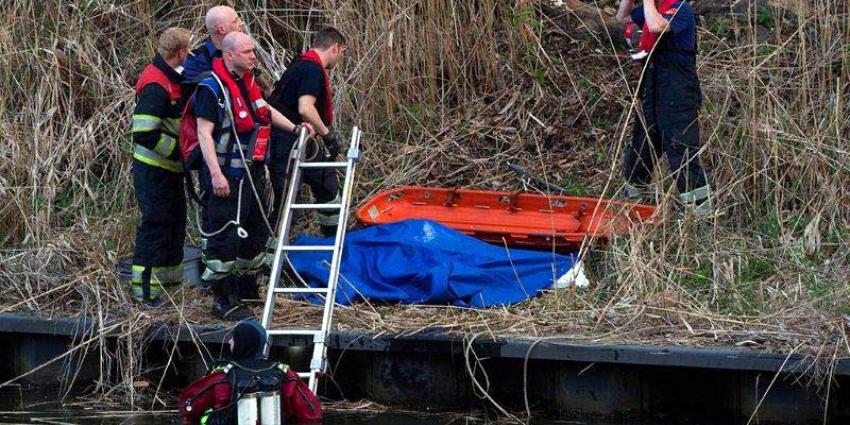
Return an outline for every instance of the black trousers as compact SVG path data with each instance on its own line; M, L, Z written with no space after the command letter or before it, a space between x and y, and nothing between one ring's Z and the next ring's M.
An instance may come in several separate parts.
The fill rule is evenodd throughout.
M700 86L694 67L681 64L662 56L655 59L648 69L640 88L641 110L634 122L631 145L626 149L624 157L624 178L634 186L649 185L656 162L662 154L666 155L680 194L707 186L707 178L700 163L698 152L700 148L700 131L698 117L702 101Z
M287 190L285 172L291 150L297 140L297 136L287 133L277 132L272 135L271 159L268 166L274 198L273 211L271 215L272 223L277 222ZM302 182L309 186L316 203L335 203L339 194L339 180L335 169L305 169L302 175ZM325 233L335 232L338 216L336 211L320 210L319 215L319 220ZM320 152L314 161L325 161L324 152Z
M157 298L163 285L174 285L182 283L183 271L183 247L185 238L186 218L186 200L184 188L184 177L182 173L176 173L133 160L133 185L141 214L141 221L137 229L132 271L132 296L140 300Z
M267 211L266 197L263 191L265 179L262 167L252 167L250 172L260 197L261 205L256 198L246 175L235 177L225 173L230 187L230 194L226 198L213 195L211 176L205 165L200 171L200 185L202 192L202 220L204 233L213 233L225 228L216 235L207 237L203 241L203 260L206 266L202 279L213 287L222 285L233 286L237 284L239 275L254 274L263 264L266 243L269 233L259 205L263 207L263 211ZM247 234L245 238L240 236L240 226ZM238 214L239 226L230 221L237 221Z

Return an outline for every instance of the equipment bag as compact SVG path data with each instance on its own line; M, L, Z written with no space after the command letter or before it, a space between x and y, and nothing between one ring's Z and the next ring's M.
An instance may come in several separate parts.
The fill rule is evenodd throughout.
M289 369L286 373L285 378L281 386L281 400L283 408L285 422L306 423L321 421L322 417L322 413L320 401L303 380L293 370Z
M250 162L263 163L267 160L269 153L270 126L259 125L252 132L249 142L249 146L248 151L250 155Z
M220 409L226 407L231 404L232 388L225 372L221 371L216 371L192 383L181 392L178 397L178 408L184 424L197 424L208 409Z
M199 142L197 134L197 120L193 112L194 95L186 103L181 122L179 137L179 142L180 152L186 169L199 170L201 162L197 155L192 155L198 150Z
M184 168L190 170L199 170L203 162L203 158L200 152L197 131L197 118L194 113L194 103L195 95L202 84L197 84L192 94L187 101L184 108L181 122L178 141L181 155L184 163ZM215 78L217 84L206 86L213 90L215 96L221 96L224 90L218 78ZM205 72L198 77L198 81L202 81L209 76L214 76L213 72Z

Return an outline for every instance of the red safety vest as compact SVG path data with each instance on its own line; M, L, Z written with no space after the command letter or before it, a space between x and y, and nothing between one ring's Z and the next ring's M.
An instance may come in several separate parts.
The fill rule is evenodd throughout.
M165 90L171 101L176 101L181 99L181 90L179 84L171 81L166 74L153 64L149 64L142 72L135 86L136 97L140 96L144 88L151 83L157 84Z
M321 59L316 51L311 49L300 56L301 63L307 62L311 62L319 66L322 70L324 74L325 98L323 101L324 106L323 111L319 111L322 118L326 125L331 125L334 119L333 98L333 94L328 73Z

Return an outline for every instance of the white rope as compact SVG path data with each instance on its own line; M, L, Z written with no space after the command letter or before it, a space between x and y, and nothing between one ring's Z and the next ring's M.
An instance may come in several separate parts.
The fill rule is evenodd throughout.
M237 209L237 217L235 221L231 220L215 232L209 233L204 232L202 228L198 210L196 210L196 217L199 232L205 237L212 237L224 232L229 225L234 224L237 226L237 233L239 237L244 239L248 237L247 231L240 225L241 218L242 185L245 181L240 179L239 193L239 197ZM218 76L213 73L212 75L215 79L224 94L224 105L232 124L231 128L240 157L243 162L247 166L248 162L244 156L243 147L236 130L234 116L230 104L229 96ZM270 223L263 207L262 201L252 176L251 170L246 168L247 177L252 190L253 195L261 214L263 221L272 237L275 237L275 232ZM294 272L297 278L304 286L309 286L295 269L287 256L284 257L286 261ZM304 159L309 162L318 157L322 147L314 140L316 147L313 157ZM291 171L290 167L292 163L288 162L285 174L287 177L287 187L291 182L289 176ZM290 150L290 158L297 145L297 141ZM284 208L283 202L280 208Z
M223 232L231 225L237 226L237 234L240 238L244 239L248 237L248 233L241 225L241 209L242 195L243 181L240 181L237 200L237 209L236 220L230 220L217 230L212 232L206 232L203 230L200 215L200 208L196 208L196 220L199 233L206 238L217 236Z

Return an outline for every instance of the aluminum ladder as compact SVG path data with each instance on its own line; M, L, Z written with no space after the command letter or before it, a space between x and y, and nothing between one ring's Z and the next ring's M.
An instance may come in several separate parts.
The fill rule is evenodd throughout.
M325 370L327 358L327 347L326 342L332 323L334 303L348 215L353 190L356 165L360 158L359 144L362 133L358 127L354 126L345 161L339 162L306 162L304 158L308 137L306 129L302 129L290 158L290 175L286 197L281 212L275 250L262 318L262 326L267 330L268 339L265 349L266 356L268 356L273 338L283 336L301 336L312 337L313 350L308 372L298 373L302 379L308 379L309 388L316 394L319 374ZM280 285L285 257L291 251L319 251L332 252L327 285L325 288L297 287L285 287ZM295 210L339 210L339 219L333 245L311 246L290 244L290 233L293 214ZM285 294L312 294L324 299L322 320L320 328L275 328L272 321L277 297ZM301 181L302 173L306 169L346 169L339 204L302 204L296 203Z

